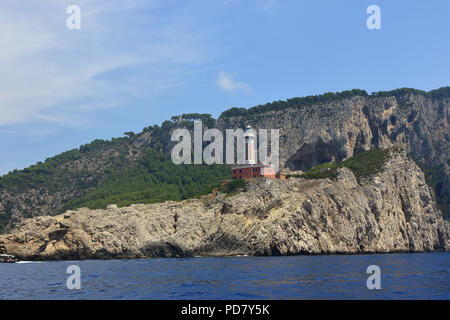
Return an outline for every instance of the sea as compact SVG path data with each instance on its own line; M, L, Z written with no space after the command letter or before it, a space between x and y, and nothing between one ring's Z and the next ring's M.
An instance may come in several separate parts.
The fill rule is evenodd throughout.
M0 299L180 299L184 300L223 299L246 299L337 299L450 299L450 253L421 253L415 254L330 255L318 256L253 257L172 258L168 259L159 258L131 260L95 260L73 261L24 262L14 264L0 264Z

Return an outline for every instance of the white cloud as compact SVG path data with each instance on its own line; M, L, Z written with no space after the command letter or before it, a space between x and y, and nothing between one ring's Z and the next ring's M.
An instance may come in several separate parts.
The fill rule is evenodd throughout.
M261 3L264 11L267 11L268 10L275 4L277 0L260 0Z
M221 89L225 91L232 92L237 90L241 90L247 92L252 92L251 88L247 83L234 81L232 75L229 74L221 71L218 75L217 80L217 84Z
M160 1L132 1L114 2L106 0L78 0L77 4L81 7L81 30L67 30L65 21L69 16L65 9L73 2L68 0L52 0L50 1L35 1L20 5L14 1L3 4L0 13L0 108L0 126L33 121L42 121L62 123L73 125L85 123L82 118L81 111L117 106L130 97L155 94L179 85L181 81L173 74L180 74L174 70L183 70L183 66L199 63L205 60L199 34L193 36L185 22L175 18L162 21L151 10L158 5ZM134 68L139 70L144 65L146 72L126 73L127 69ZM144 9L146 14L142 15Z

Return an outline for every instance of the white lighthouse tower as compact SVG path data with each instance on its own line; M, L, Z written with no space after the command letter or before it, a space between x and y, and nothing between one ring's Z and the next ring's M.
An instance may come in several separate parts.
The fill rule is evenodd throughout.
M232 167L232 180L241 179L268 178L276 179L275 178L285 179L285 175L279 174L275 171L275 167L271 164L258 164L257 158L256 147L256 138L255 131L250 126L246 126L246 130L244 134L244 142L245 148L244 153L244 163ZM239 161L242 161L242 149L239 148L241 153L238 155Z
M246 126L245 141L245 165L254 165L257 163L256 158L256 152L255 147L256 141L256 137L253 131L250 126Z

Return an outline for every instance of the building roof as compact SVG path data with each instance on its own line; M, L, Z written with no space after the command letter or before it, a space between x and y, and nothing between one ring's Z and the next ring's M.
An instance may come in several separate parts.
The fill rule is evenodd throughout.
M253 168L270 167L275 167L272 165L256 164L243 164L241 165L237 165L232 167L232 169L236 169L249 168Z

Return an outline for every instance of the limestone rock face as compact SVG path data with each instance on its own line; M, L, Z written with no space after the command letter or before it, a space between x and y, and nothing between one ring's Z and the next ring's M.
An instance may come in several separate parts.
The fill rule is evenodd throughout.
M405 149L410 156L428 166L442 166L444 173L439 182L440 186L435 190L442 202L448 206L442 209L450 216L450 185L449 181L450 171L450 114L449 110L450 98L433 99L413 94L407 94L401 97L355 97L341 101L334 101L306 108L289 108L256 114L250 118L240 116L219 118L216 125L221 129L251 126L256 129L280 129L280 166L293 171L298 170L305 171L318 164L325 162L345 160L357 153L371 149L386 148L396 146Z
M335 179L308 180L300 178L284 180L259 179L249 185L243 191L231 196L220 193L211 194L201 199L146 205L134 205L122 208L111 206L106 210L91 210L83 208L56 216L43 216L26 220L9 234L0 236L0 249L23 259L73 259L106 258L177 257L198 256L319 254L332 253L415 252L450 250L450 238L449 225L444 222L441 212L436 209L429 188L425 182L423 173L404 152L393 151L382 171L370 177L364 178L358 183L351 171L345 168L339 169Z
M347 99L314 104L302 108L288 107L279 110L267 111L246 116L220 117L215 124L219 130L242 128L249 124L256 129L280 129L280 167L294 172L300 170L305 171L320 163L347 159L357 153L371 149L399 146L405 149L410 156L430 167L442 167L437 180L435 191L443 212L450 220L450 114L449 110L450 100L446 95L440 98L427 97L419 94L408 93L398 96L354 96ZM0 233L7 232L27 218L45 215L53 215L62 212L67 202L81 197L98 187L107 176L107 170L118 171L133 167L149 147L169 155L175 142L171 142L170 130L161 134L161 130L149 129L139 134L128 143L112 143L81 154L72 160L68 159L58 165L59 174L46 177L49 182L37 187L33 185L2 187L0 182Z
M256 129L280 129L280 158L281 164L292 169L307 170L319 163L333 160L340 161L350 157L359 152L371 149L386 148L397 146L401 147L418 160L443 163L448 161L450 154L450 133L449 129L450 115L448 111L450 99L434 100L420 95L408 94L401 98L391 97L364 97L358 96L340 101L334 101L319 105L301 109L293 108L266 112L254 115L250 118L238 116L218 118L217 127L221 129L244 127L250 125Z

